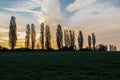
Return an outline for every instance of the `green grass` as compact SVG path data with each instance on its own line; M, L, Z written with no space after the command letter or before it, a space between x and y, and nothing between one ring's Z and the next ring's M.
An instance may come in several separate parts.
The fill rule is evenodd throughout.
M65 51L54 51L52 52L0 52L0 80L120 80L120 52L87 52Z

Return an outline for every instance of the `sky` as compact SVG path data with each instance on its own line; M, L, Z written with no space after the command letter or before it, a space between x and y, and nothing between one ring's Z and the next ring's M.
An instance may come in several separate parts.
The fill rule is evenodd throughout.
M39 33L40 25L43 21L45 24L49 24L52 29L51 30L53 33L54 34L57 24L61 24L64 30L65 29L72 29L76 31L76 38L80 29L83 33L84 41L84 47L88 46L87 45L87 38L89 34L90 36L92 32L94 32L96 36L97 43L95 44L104 44L106 45L113 44L117 46L118 50L120 50L120 6L120 1L118 0L0 0L0 45L5 46L3 47L8 47L8 39L9 25L11 16L15 16L16 17L17 29L18 40L17 43L17 47L21 47L24 46L25 31L26 25L26 24L30 24L34 23L36 27L37 34L37 38L39 38L40 34ZM53 35L54 38L51 39L53 39L52 42L55 42L55 36L56 35ZM54 48L55 45L56 44L52 44ZM76 45L77 43L77 37L76 39Z

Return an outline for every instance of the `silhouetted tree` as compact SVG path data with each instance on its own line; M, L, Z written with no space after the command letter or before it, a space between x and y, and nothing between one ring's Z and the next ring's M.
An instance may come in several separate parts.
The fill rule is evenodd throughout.
M66 48L67 46L67 30L64 30L64 42Z
M112 51L114 51L114 47L115 46L111 45L112 49Z
M70 44L69 44L71 48L72 44L72 32L73 31L69 30L69 34Z
M57 27L56 37L57 45L57 46L59 50L62 49L63 45L63 34L61 25L59 24Z
M9 30L9 45L13 51L16 45L17 37L17 33L16 29L17 31L16 22L15 20L17 19L13 16L12 16L10 21Z
M70 37L68 29L67 32L67 40L66 38L67 44L68 49L70 46Z
M28 23L26 26L26 31L25 42L25 46L28 50L30 43L30 27Z
M46 39L46 43L45 46L46 44L46 49L49 50L51 49L51 37L50 28L47 24L46 29L46 34L45 32L46 36L45 35Z
M31 39L32 49L36 48L35 47L36 35L35 27L34 24L31 24Z
M93 50L95 50L96 38L93 32L92 34L92 38Z
M110 51L112 51L112 45L110 43L109 48L110 46Z
M117 47L114 45L110 44L109 47L110 47L110 51L117 51Z
M69 33L70 37L70 48L74 49L75 45L75 32L72 30L69 31L70 35Z
M78 39L78 43L79 49L82 49L83 47L83 36L82 31L79 31Z
M75 32L76 31L72 30L72 45L73 49L76 49L75 40Z
M98 51L107 51L107 46L102 44L99 44L98 49Z
M41 36L40 34L40 39L42 50L44 50L44 23L41 24L40 32Z
M91 49L91 36L89 34L88 39L88 48Z
M108 51L108 46L106 44L105 47L106 51Z
M68 30L64 30L64 37L65 47L69 48L70 46L70 39Z

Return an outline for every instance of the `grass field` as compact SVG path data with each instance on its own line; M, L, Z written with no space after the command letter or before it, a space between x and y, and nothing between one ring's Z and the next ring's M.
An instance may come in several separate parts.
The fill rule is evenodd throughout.
M63 51L40 52L36 52L32 51L34 52L0 52L0 80L120 80L120 52L85 52L67 51L61 52Z

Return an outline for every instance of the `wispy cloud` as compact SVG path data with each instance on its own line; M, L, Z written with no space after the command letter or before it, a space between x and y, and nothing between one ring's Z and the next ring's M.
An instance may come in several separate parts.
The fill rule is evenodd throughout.
M74 24L80 26L78 25L85 24L100 24L100 23L102 24L106 22L109 22L112 18L112 22L115 21L117 21L119 16L120 16L119 14L120 12L118 8L112 6L107 4L107 2L105 3L98 4L97 2L101 1L99 0L88 0L90 1L86 0L82 1L83 0L76 0L75 2L69 5L68 5L66 9L69 11L74 13L75 14L71 15L70 22ZM108 6L110 7L105 7ZM72 7L73 6L75 7Z
M20 5L16 4L10 7L9 8L5 7L2 9L14 12L25 12L32 13L35 17L37 20L35 21L40 21L38 23L44 22L53 24L61 22L62 16L62 12L61 14L59 0L51 0L53 1L47 0L29 0L31 1L27 1ZM37 8L40 8L40 10L33 10Z
M97 0L75 0L75 2L71 4L67 7L67 10L72 12L73 11L80 10L80 9L85 7L96 1Z
M40 14L37 15L41 17L43 16L44 18L44 22L48 23L46 24L52 23L50 24L55 24L60 23L62 18L62 14L60 10L60 7L59 0L50 0L52 1L48 0L43 0L41 4L41 10L43 13L43 15L38 15Z

